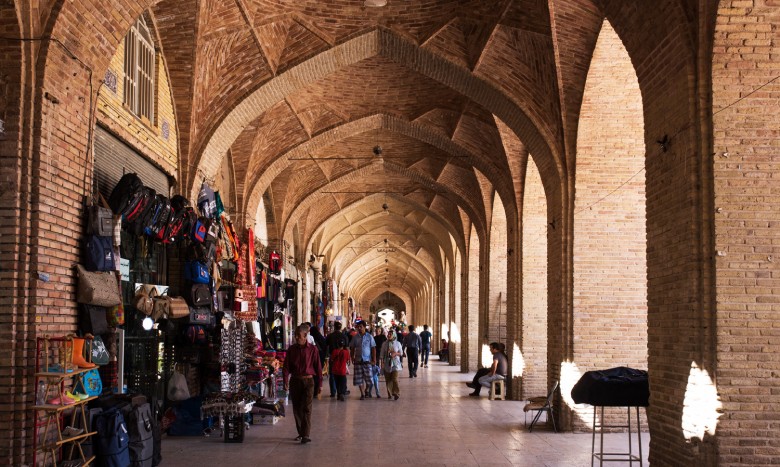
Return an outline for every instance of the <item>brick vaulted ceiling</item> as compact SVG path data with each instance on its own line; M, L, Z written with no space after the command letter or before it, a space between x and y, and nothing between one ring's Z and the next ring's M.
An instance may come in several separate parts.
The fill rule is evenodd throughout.
M576 120L581 72L562 70L556 61L570 50L595 41L600 18L580 34L570 33L554 45L553 23L570 21L567 10L545 0L389 0L384 8L368 8L359 0L163 0L151 9L169 71L181 135L182 187L196 190L202 177L215 173L223 157L232 157L239 208L247 225L252 225L261 199L271 200L269 234L270 241L295 240L301 259L307 250L324 255L343 288L375 294L390 290L411 298L456 257L452 248L464 248L473 226L481 236L487 235L494 192L500 195L508 209L516 212L520 190L512 174L521 155L509 153L508 132L533 154L544 177L552 183L566 168L562 157L566 136L577 133L565 123ZM589 0L575 0L569 4L596 12ZM385 239L396 249L392 254L377 251ZM382 146L382 158L371 153L374 146ZM560 84L574 89L568 93L558 93ZM588 63L588 46L578 63Z

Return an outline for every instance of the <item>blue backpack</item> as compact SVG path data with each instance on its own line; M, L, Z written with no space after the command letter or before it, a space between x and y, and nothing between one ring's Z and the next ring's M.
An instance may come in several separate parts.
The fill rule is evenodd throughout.
M130 465L129 446L130 439L127 427L123 416L119 409L115 407L98 415L95 420L95 424L94 428L97 433L93 438L93 442L96 456L96 465L108 467L126 467Z
M210 280L210 275L208 270L208 266L198 261L193 261L185 263L185 269L184 274L185 280L200 284L209 284Z
M111 271L115 269L113 245L112 237L107 237L94 235L90 235L87 240L86 245L86 249L85 268L89 271Z

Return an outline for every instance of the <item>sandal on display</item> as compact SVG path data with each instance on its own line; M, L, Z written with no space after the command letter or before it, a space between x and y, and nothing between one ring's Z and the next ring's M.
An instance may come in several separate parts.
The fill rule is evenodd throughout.
M76 401L80 401L89 398L89 396L85 394L77 393L73 393L70 391L65 391L65 396Z
M62 436L65 438L69 438L77 436L83 433L84 430L80 428L76 428L71 426L67 426L62 432Z

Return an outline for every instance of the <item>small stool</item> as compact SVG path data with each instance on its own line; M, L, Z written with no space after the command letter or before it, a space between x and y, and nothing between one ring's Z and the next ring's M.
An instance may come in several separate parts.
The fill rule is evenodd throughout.
M505 400L504 394L505 390L505 382L502 378L491 382L491 386L490 391L489 400Z

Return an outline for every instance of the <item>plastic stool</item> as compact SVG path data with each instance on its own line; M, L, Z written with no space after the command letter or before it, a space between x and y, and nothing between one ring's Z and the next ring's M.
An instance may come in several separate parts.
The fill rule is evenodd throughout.
M490 391L489 400L505 400L504 396L505 388L505 383L503 379L498 379L500 380L495 380L491 382L491 386Z

